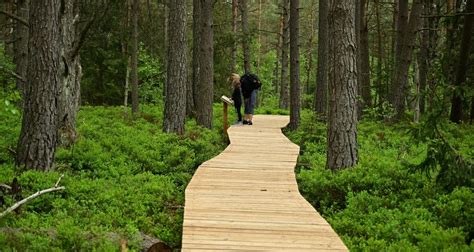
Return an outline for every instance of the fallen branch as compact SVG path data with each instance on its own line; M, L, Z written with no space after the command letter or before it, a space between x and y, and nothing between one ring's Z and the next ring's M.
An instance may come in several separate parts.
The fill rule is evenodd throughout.
M5 189L11 190L12 189L11 186L4 184L0 184L0 187L7 188Z
M54 186L54 187L42 190L35 193L20 201L19 201L10 207L0 214L0 218L4 217L4 216L13 211L22 205L31 200L38 197L43 194L56 191L63 190L66 188L64 186L58 187L60 181L64 175L61 175L60 177Z

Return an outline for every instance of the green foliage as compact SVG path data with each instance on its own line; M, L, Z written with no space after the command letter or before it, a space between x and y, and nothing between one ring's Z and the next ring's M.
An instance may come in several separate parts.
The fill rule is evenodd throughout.
M163 104L163 88L165 81L165 72L161 69L163 69L163 64L155 57L151 55L142 47L140 51L139 58L138 75L140 83L140 90L139 94L141 103L152 104L157 104L155 105Z
M394 117L395 115L395 111L392 105L387 101L383 101L382 103L372 108L368 108L364 109L363 114L364 119L382 121L387 121Z
M458 187L451 192L447 192L437 187L434 180L419 173L410 173L405 169L404 162L416 163L422 161L424 157L420 153L427 149L427 143L412 146L412 137L406 133L407 125L387 125L372 121L362 121L359 125L359 148L360 162L356 167L335 172L325 168L326 158L326 126L311 112L303 111L301 127L296 131L288 133L289 138L302 148L297 168L297 177L300 191L311 204L325 217L351 250L362 251L472 251L474 195L473 187ZM451 128L446 133L447 139L458 139L461 153L471 153L474 136L471 128Z
M15 168L7 147L16 145L20 120L19 115L1 115L0 134L8 137L0 139L0 183L8 183L16 176L23 189L23 197L54 185L61 173L66 174L61 183L67 190L43 195L22 206L20 214L11 214L0 220L0 226L14 230L10 232L0 233L0 247L13 250L55 251L66 250L88 251L92 250L105 251L118 250L118 243L110 240L111 235L125 237L132 249L136 249L139 232L158 237L173 247L179 246L181 239L184 198L184 190L198 165L218 154L224 147L225 142L219 130L211 130L200 128L193 120L186 123L186 134L182 136L162 133L162 107L142 106L142 117L134 121L123 120L123 107L83 107L79 113L77 123L79 138L76 144L67 149L61 148L56 153L56 172L20 171ZM216 127L222 125L217 112ZM12 203L11 199L6 205L0 207L0 211Z
M453 126L448 124L445 120L441 119L441 112L429 114L423 123L414 125L411 131L414 141L418 144L426 144L426 156L422 162L416 165L409 165L410 171L421 171L429 177L432 173L437 172L436 179L437 183L447 190L452 190L456 187L461 186L474 187L474 168L473 161L465 158L454 145L450 143L446 137L446 130L456 130ZM454 134L459 135L459 132L454 132Z

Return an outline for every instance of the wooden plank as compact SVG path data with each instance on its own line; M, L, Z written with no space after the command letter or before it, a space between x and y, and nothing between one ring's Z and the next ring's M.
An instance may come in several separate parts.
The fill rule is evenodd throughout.
M252 126L231 126L228 131L231 143L224 151L212 159L203 163L197 170L186 190L183 229L182 251L189 251L337 251L348 251L342 241L329 225L299 193L294 170L300 150L298 146L288 140L281 132L281 128L288 124L288 116L264 116L256 115Z

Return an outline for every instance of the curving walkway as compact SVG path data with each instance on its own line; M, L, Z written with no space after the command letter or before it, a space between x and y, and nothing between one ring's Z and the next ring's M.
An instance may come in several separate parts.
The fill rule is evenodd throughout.
M281 128L287 125L289 121L288 116L278 116L256 115L252 126L232 126L228 131L231 143L222 153L201 165L196 172L186 190L183 231L182 250L187 251L235 250L266 251L347 251L346 247L330 226L299 193L294 171L300 148L287 139L281 132Z

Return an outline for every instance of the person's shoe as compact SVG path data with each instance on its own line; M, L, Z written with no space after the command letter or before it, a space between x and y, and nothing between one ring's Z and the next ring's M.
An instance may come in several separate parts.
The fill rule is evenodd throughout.
M249 121L245 120L243 120L243 125L248 125L249 123Z
M248 125L253 125L252 121L248 121Z

